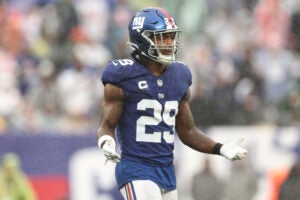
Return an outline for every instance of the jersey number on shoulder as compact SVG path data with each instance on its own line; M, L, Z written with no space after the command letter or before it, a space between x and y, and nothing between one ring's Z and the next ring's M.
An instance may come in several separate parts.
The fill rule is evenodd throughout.
M120 60L115 60L111 62L116 66L119 64L123 66L129 65L133 65L134 61L133 63L133 60L127 59L118 59Z
M153 109L153 116L141 116L137 121L136 134L136 139L137 141L148 142L161 143L162 138L168 143L173 143L174 141L175 118L178 111L178 101L167 101L164 106L164 109L162 103L161 105L159 101L156 100L144 99L137 104L137 109L140 110ZM148 125L152 125L153 126L157 125L162 122L164 122L168 125L173 127L173 133L170 133L170 131L157 132L147 133L146 130L146 126Z

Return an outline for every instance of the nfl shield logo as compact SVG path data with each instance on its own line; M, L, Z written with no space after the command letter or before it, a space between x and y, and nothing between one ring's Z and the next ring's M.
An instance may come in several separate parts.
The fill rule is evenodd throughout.
M164 86L163 85L163 81L160 79L157 80L157 85L160 87Z

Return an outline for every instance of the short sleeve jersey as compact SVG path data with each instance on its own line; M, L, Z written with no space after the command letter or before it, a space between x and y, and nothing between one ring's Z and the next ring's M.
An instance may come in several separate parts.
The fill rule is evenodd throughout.
M134 161L153 166L166 166L173 163L174 138L175 130L175 119L178 112L179 103L185 96L192 81L191 73L188 67L184 64L180 62L175 62L169 65L162 75L158 76L153 75L149 69L131 59L123 59L121 60L114 60L108 63L103 71L101 79L104 85L108 83L115 85L123 90L126 96L125 100L124 109L119 122L116 128L116 133L117 139L120 145L121 155L122 159Z

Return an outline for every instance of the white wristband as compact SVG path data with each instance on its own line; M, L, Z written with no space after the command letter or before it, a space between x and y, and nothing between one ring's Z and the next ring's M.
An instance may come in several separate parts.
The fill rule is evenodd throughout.
M114 145L115 147L115 143L114 138L109 135L105 135L101 136L98 140L98 146L101 150L102 149L101 146L103 143L104 142L108 140L112 142Z

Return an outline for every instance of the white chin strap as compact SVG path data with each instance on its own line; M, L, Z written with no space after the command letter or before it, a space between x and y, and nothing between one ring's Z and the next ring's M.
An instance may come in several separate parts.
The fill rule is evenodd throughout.
M158 53L158 55L156 59L160 62L164 64L170 64L175 61L175 56L174 52L173 55L164 55L159 51L161 50L157 49Z

